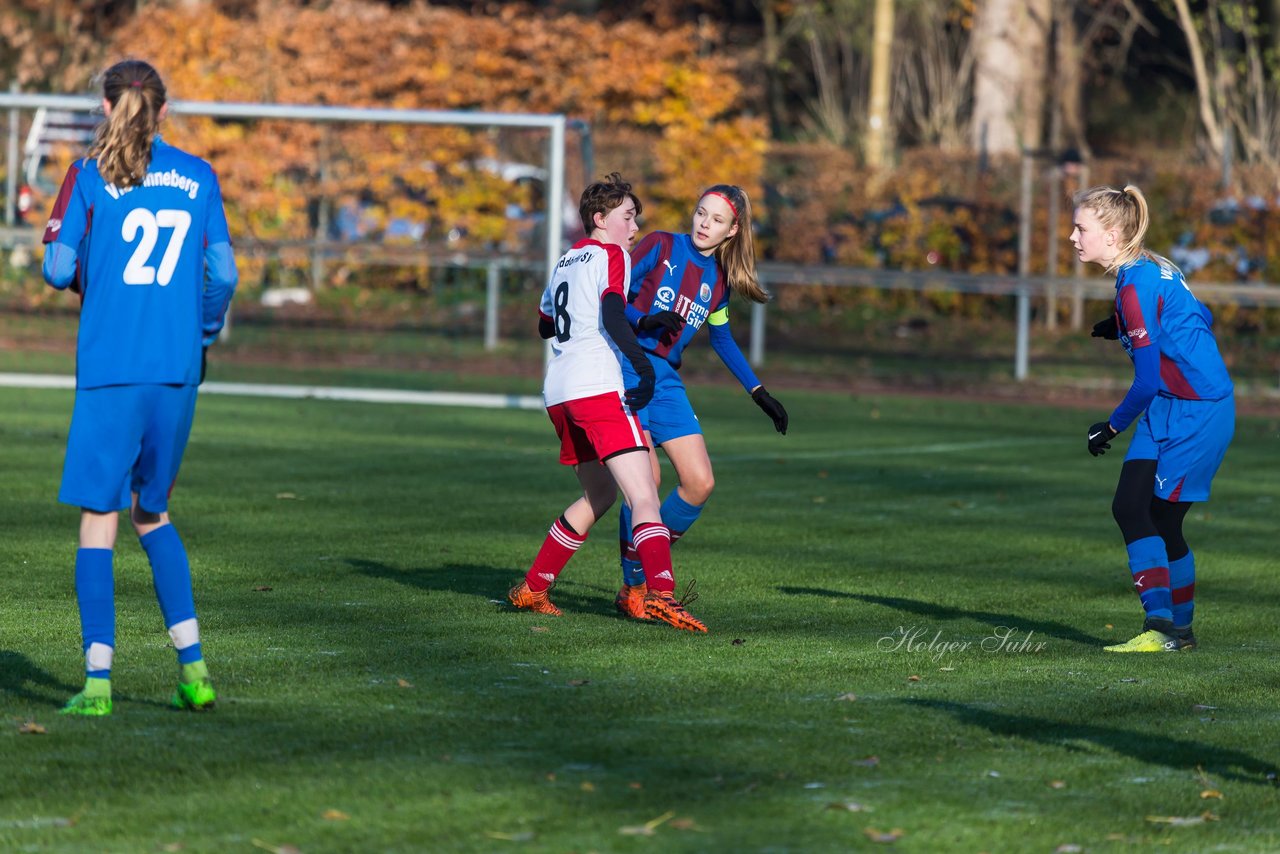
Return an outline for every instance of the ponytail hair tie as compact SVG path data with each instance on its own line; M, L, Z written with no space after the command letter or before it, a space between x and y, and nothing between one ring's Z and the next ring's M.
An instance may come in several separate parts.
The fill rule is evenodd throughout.
M135 80L130 83L130 86L134 88L142 88L143 84L141 80Z

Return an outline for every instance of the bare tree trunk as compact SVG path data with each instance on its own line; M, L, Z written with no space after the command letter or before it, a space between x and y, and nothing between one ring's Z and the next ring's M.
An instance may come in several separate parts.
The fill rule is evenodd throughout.
M1047 67L1045 60L1048 50L1052 16L1050 0L982 0L978 7L974 29L976 52L972 130L974 146L983 153L1004 154L1039 145L1044 129L1043 115Z
M1056 89L1061 121L1062 144L1074 149L1083 156L1088 156L1088 147L1086 129L1087 120L1084 111L1082 58L1079 33L1075 21L1075 2L1060 4L1054 8L1057 16L1055 53Z
M885 165L890 137L889 118L894 20L894 9L893 0L876 0L875 6L870 98L865 153L868 166L878 169Z
M1208 136L1211 149L1220 157L1224 154L1223 130L1213 101L1214 81L1210 79L1203 49L1198 36L1187 0L1173 0L1177 13L1179 23L1186 38L1196 83L1201 121Z
M766 92L766 100L772 139L778 140L783 137L787 124L784 92L779 66L781 47L778 22L778 16L775 0L758 0L763 21L763 58Z

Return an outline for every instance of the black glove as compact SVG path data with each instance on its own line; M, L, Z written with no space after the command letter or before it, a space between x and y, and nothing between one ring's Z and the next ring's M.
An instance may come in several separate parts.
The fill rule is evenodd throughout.
M679 335L685 323L685 318L673 311L662 311L642 317L637 324L637 330L642 331L655 331L662 328L660 339L664 343L668 343Z
M200 375L198 385L202 385L205 380L207 369L207 358L208 346L202 348L202 357Z
M772 420L776 429L780 434L785 435L788 427L788 415L782 404L768 393L762 385L750 394L755 402Z
M1103 454L1110 449L1110 441L1118 434L1107 421L1096 423L1089 428L1087 444L1089 453L1095 457Z
M625 390L624 398L627 406L634 412L642 409L649 404L654 394L655 386L655 375L651 372L646 375L641 375L636 386Z
M1094 325L1091 333L1091 337L1096 337L1103 338L1107 340L1118 340L1119 336L1118 324L1115 315L1113 314Z

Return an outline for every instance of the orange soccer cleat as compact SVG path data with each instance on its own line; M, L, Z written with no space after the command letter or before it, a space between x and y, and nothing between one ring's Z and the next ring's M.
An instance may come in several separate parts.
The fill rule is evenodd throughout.
M627 617L639 620L647 621L651 619L647 613L644 600L648 590L646 584L642 583L638 585L623 585L615 598L615 606L619 613Z
M554 616L562 616L562 611L551 602L549 598L550 587L540 592L534 592L529 588L526 580L522 579L519 583L511 588L508 593L508 599L516 608L530 610L536 613Z
M651 619L661 620L678 629L699 632L708 632L707 626L688 612L681 601L676 599L671 591L649 591L645 596L643 601L646 615Z

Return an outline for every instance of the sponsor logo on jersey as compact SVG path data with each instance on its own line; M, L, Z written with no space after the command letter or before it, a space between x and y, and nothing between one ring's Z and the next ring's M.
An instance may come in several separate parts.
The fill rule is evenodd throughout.
M710 301L712 290L710 285L706 283L701 283L700 285L699 296L700 300L705 303Z
M1147 337L1147 330L1143 327L1129 332L1128 334L1131 339L1140 340Z
M1156 473L1155 478L1159 489L1163 489L1166 482L1168 478L1162 478Z
M662 263L667 269L669 273L674 276L676 274L677 268L668 261L664 259Z
M557 269L563 269L583 261L588 260L591 256L591 252L583 252L573 256L564 256L557 265Z
M53 218L48 221L47 230L54 232L59 231L62 225L62 220L59 218Z
M201 184L174 169L161 172L148 172L141 183L141 187L171 187L186 193L191 200L196 199ZM114 183L108 183L105 188L107 193L114 199L118 199L123 195L134 189L138 185L122 188L117 187Z
M654 305L662 310L669 310L675 297L675 293L674 289L668 286L662 286L656 291Z
M706 306L695 302L682 294L677 301L674 311L686 318L686 324L695 330L699 328L708 319L709 311Z

